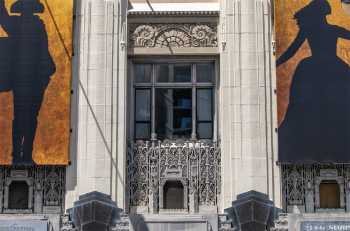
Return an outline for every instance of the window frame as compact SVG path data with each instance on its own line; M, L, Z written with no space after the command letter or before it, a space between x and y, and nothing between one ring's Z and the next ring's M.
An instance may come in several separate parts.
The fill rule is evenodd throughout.
M198 58L199 57L181 59L171 58L159 58L153 59L145 57L147 58L135 58L129 60L129 85L131 90L129 95L130 101L129 100L130 109L129 138L134 141L141 140L157 140L155 117L155 95L156 97L155 91L160 88L167 89L192 89L192 132L190 140L206 140L215 142L218 138L218 99L217 95L219 83L219 67L217 58L210 57ZM136 139L135 134L136 134L135 117L136 110L135 95L138 89L151 89L151 132L150 139ZM197 138L197 89L212 89L212 104L211 108L212 112L212 139L201 139ZM157 82L156 66L160 64L166 64L171 66L176 65L187 64L191 64L191 82ZM152 66L151 83L137 83L135 80L134 66L139 64L151 64ZM207 82L197 82L196 77L196 64L202 64L205 63L213 63L213 80L211 83ZM180 140L185 138L166 139L166 140ZM172 71L170 67L169 72Z

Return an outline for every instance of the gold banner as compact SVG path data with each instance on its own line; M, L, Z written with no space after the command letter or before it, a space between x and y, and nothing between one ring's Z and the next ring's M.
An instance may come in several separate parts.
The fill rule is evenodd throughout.
M0 165L20 164L29 165L33 164L44 165L67 165L69 160L70 112L71 70L73 10L73 0L0 0L0 62L3 62L0 66Z
M308 0L275 0L275 24L276 46L276 56L279 57L284 53L294 40L298 34L299 28L295 19L294 16L299 10L303 8L312 1ZM289 92L293 75L297 66L301 60L311 55L310 49L307 41L305 41L296 54L288 61L277 68L277 79L278 101L278 121L280 125L285 117L289 102ZM350 17L343 8L340 0L328 0L331 7L331 14L327 16L328 23L331 24L350 29ZM337 49L338 56L347 63L350 64L350 41L339 38Z
M277 55L277 79L279 138L279 161L286 163L350 163L350 65L350 18L348 14L350 3L346 0L275 0L275 16Z

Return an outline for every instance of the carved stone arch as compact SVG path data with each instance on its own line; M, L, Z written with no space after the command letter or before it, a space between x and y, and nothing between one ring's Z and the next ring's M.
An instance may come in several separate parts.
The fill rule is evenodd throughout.
M130 48L163 48L172 47L176 48L205 47L218 47L217 36L217 25L209 23L179 23L167 24L161 23L155 24L151 24L130 24L130 31L131 35L130 38Z
M179 48L186 47L191 47L191 37L187 31L183 29L176 27L172 27L170 28L166 28L165 30L159 31L159 32L156 37L155 42L155 47L161 47L159 48L168 47L175 47Z

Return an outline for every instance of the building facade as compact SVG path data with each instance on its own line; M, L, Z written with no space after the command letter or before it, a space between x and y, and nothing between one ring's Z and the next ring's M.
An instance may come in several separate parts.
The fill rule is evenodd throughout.
M33 227L29 230L237 230L310 230L321 221L328 221L350 227L348 212L350 208L350 166L346 163L288 163L279 161L278 134L279 123L277 101L276 43L274 2L268 0L74 0L71 100L70 115L69 161L68 165L3 165L0 170L0 227Z

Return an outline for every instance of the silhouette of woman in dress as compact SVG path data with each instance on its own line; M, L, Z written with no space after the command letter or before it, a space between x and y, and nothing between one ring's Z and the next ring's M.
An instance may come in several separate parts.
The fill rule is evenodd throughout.
M350 69L348 65L337 56L337 42L339 38L350 39L350 31L338 26L329 24L325 16L331 14L331 7L327 0L313 0L305 7L298 11L295 15L299 28L298 34L290 46L285 52L277 61L277 65L281 65L293 56L304 42L307 39L312 55L304 59L298 64L294 74L290 90L289 104L285 118L279 129L279 162L349 162L350 158Z
M13 140L13 164L28 165L34 164L32 157L33 145L37 127L37 119L45 91L49 83L50 76L55 73L56 68L48 49L48 38L44 23L35 13L44 13L44 7L39 0L17 0L11 7L11 13L20 13L20 16L10 16L5 7L4 0L0 0L0 24L8 34L11 45L9 56L11 60L11 82L14 99L14 116L12 132Z

